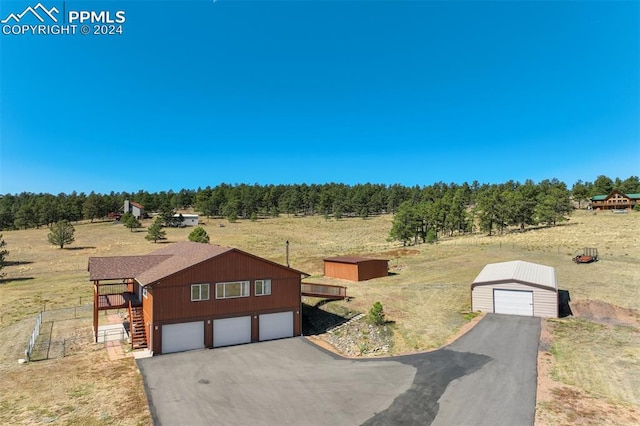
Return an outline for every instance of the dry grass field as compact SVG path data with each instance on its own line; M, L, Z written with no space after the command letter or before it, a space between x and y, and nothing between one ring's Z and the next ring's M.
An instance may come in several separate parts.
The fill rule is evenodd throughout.
M290 266L312 275L307 281L347 284L351 301L329 302L322 308L337 313L366 312L375 301L381 301L388 319L393 322L393 354L430 350L448 342L469 321L470 284L486 263L520 259L555 266L560 288L570 290L575 317L545 321L540 350L537 424L619 424L640 423L640 250L640 213L619 214L578 211L565 224L490 237L478 234L445 239L437 244L406 247L386 240L392 217L326 219L322 217L284 217L229 223L225 220L204 219L212 243L233 246L280 263L285 263L285 240L290 242ZM18 365L17 358L22 358L37 312L89 303L93 289L88 281L87 260L90 256L145 254L161 246L145 240L146 231L131 232L117 223L76 224L76 242L62 250L50 246L46 239L47 230L3 231L9 253L5 279L0 282L0 359L0 424L151 424L142 383L132 358L110 361L103 346L90 343L91 320L79 325L76 335L88 337L82 346L67 357ZM392 275L356 284L322 278L323 257L356 254L389 258ZM599 248L601 261L579 266L570 260L586 246ZM186 240L190 229L167 229L168 242Z

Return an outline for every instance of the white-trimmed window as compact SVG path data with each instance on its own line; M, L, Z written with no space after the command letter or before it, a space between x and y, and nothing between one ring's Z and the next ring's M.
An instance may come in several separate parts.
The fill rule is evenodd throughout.
M142 294L145 299L148 298L148 291L146 287L143 287Z
M250 285L250 281L238 281L236 282L228 282L216 283L216 299L234 298L243 297L249 297Z
M262 280L256 280L254 284L255 290L255 295L258 296L270 295L271 293L271 280L264 279Z
M191 301L200 301L209 300L209 286L208 282L203 284L191 284Z

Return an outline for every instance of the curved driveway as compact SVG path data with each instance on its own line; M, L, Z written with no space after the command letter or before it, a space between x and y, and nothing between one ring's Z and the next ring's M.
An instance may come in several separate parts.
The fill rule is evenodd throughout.
M354 360L339 357L314 345L302 337L233 347L173 354L137 360L143 376L154 422L158 425L361 425L430 425L532 425L534 420L536 384L536 360L540 329L540 319L513 316L487 315L473 329L449 346L432 352L387 358Z

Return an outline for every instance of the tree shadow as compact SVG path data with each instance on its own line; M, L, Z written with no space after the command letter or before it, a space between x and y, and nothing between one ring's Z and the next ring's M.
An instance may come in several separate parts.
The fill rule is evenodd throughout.
M30 264L34 263L31 261L5 261L4 264L4 266L13 266Z
M27 281L32 280L35 278L33 277L21 277L17 278L1 278L0 280L0 284L4 284L12 282Z
M72 251L79 250L92 249L96 249L96 247L92 246L78 246L76 247L65 247L62 249Z

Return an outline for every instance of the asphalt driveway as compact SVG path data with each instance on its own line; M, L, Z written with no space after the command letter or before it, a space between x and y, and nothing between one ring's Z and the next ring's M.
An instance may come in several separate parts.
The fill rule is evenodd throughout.
M153 417L156 425L361 425L413 425L417 424L460 425L532 425L534 420L536 384L536 359L540 328L540 319L512 316L488 315L469 332L451 345L433 352L388 358L359 360L345 359L317 347L302 337L233 347L173 354L137 360L143 375Z

